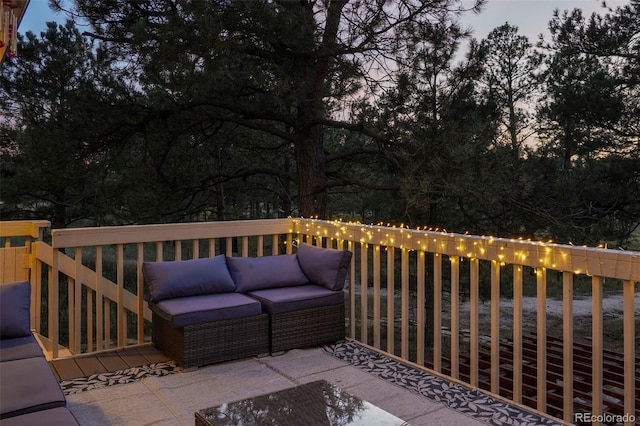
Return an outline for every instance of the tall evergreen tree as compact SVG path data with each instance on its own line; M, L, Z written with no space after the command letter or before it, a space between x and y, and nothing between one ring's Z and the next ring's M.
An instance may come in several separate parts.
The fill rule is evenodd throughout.
M532 136L532 103L539 94L537 76L540 71L541 56L534 51L532 45L526 37L518 34L518 28L506 23L494 29L481 44L485 57L484 74L485 94L501 111L501 128L498 144L511 147L515 163L522 153L523 144Z
M109 214L113 189L110 168L110 150L121 138L110 124L112 98L126 93L119 81L113 77L109 63L104 61L99 49L83 38L72 22L68 21L64 26L50 22L40 38L30 32L20 39L20 56L5 59L0 80L0 105L3 112L0 130L2 137L2 208L4 217L31 219L49 219L54 227L64 227L90 217L103 217Z
M482 99L476 88L482 73L482 55L476 44L472 44L470 53L461 63L457 63L457 48L470 35L448 16L443 15L439 21L418 26L413 32L416 38L415 62L406 74L400 76L394 89L384 99L384 107L379 118L381 128L388 128L389 139L394 144L389 151L398 174L403 177L403 194L408 203L407 219L410 223L435 225L449 229L466 230L479 230L487 227L494 228L490 213L493 197L486 197L485 191L496 186L488 181L493 161L488 159L489 149L495 139L498 117L494 106Z
M544 230L563 240L594 243L607 239L623 246L630 233L640 224L640 145L638 135L638 97L640 87L637 75L639 52L636 41L640 29L638 25L638 1L633 1L630 5L611 11L603 16L596 14L586 19L578 9L560 16L557 12L550 24L552 42L544 46L552 50L547 61L545 102L538 108L541 127L542 147L531 161L537 164L538 175L547 177L536 184L537 202L531 209L540 231Z
M93 29L89 35L119 49L128 63L139 65L141 86L154 102L154 113L182 114L186 111L196 112L207 119L232 123L276 137L282 141L281 152L292 152L296 174L298 215L325 217L328 189L337 186L363 183L347 175L337 182L328 175L328 162L335 158L370 156L376 145L354 151L348 147L332 146L337 152L327 152L325 129L332 127L363 132L381 143L383 139L351 119L338 119L338 114L350 116L350 104L362 109L368 100L376 96L384 76L402 66L414 40L410 35L411 23L427 22L443 12L458 14L463 12L457 0L409 1L400 3L341 1L300 1L296 2L242 1L181 2L154 0L123 2L75 0L76 12L87 19ZM260 143L254 143L255 150L262 150Z

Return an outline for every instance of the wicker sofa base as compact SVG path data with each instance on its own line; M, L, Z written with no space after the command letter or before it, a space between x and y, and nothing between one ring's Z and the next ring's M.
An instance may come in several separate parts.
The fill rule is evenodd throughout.
M176 361L178 365L186 369L269 353L269 320L267 314L263 314L235 319L192 325L178 328L173 327L170 321L164 319L153 312L153 319L152 339L155 346Z
M345 339L345 304L339 304L282 313L270 314L271 353L275 353L292 349L319 346L340 341Z

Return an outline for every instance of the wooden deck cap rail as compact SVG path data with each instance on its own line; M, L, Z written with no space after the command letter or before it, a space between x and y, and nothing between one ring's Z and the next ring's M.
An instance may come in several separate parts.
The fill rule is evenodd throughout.
M395 248L491 261L497 261L502 264L511 264L562 271L569 271L574 273L636 281L640 281L640 252L625 251L557 244L549 242L531 241L520 239L511 239L469 235L444 232L362 224L306 219L293 219L295 232L324 238L350 241Z
M261 220L252 220L182 223L169 224L139 225L61 229L52 231L52 247L59 248L123 244L132 244L163 241L197 240L202 239L237 237L260 235L285 234L292 232L292 223L290 219L265 219Z
M50 222L45 220L37 220L35 221L0 221L0 237L8 237L29 236L35 238L41 238L43 230L50 227Z

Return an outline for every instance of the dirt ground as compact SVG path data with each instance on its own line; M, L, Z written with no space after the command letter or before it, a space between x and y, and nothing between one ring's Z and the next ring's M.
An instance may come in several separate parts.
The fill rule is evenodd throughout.
M606 297L603 301L603 348L621 353L623 352L623 326L622 295L613 295ZM575 299L573 305L573 326L574 342L591 345L592 329L591 313L592 309L592 303L590 298ZM562 337L563 324L562 319L562 300L547 299L547 333L553 336ZM523 300L523 334L531 334L536 332L537 315L536 310L536 298L526 296ZM502 300L500 321L501 337L509 339L513 328L513 300ZM480 326L480 334L490 336L490 302L481 303L479 308ZM640 294L636 294L635 303L635 314L636 356L640 355L640 300ZM469 302L460 305L460 328L469 330ZM443 318L446 324L450 316L448 312L443 312Z

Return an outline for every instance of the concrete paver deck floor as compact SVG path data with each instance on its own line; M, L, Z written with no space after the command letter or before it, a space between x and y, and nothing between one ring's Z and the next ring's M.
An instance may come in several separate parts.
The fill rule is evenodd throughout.
M194 425L194 412L201 409L277 391L317 380L325 380L401 418L411 425L433 425L540 424L557 424L550 420L489 398L476 391L469 390L394 361L353 342L346 342L329 347L290 351L281 355L247 359L204 367L191 371L174 373L172 366L155 366L62 383L71 410L82 425Z

